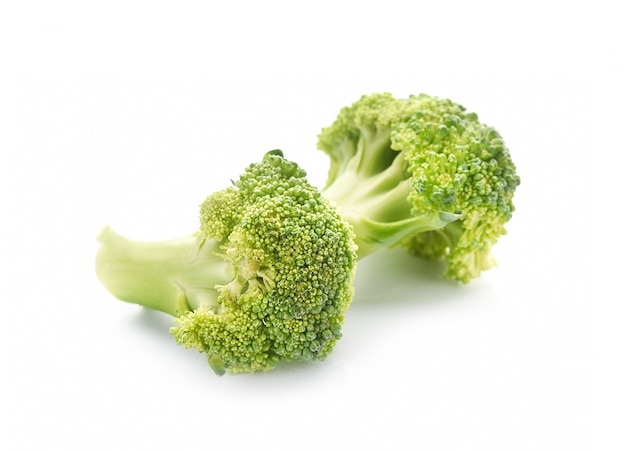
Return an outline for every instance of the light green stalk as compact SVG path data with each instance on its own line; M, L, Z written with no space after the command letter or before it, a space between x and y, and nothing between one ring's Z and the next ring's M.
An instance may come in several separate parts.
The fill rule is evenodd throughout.
M217 286L228 284L233 278L233 271L230 263L223 260L219 253L220 243L216 240L206 240L199 233L171 240L158 242L143 242L131 240L116 233L109 227L105 227L97 238L101 244L96 259L96 273L103 285L118 299L161 311L177 317L202 305L219 309Z

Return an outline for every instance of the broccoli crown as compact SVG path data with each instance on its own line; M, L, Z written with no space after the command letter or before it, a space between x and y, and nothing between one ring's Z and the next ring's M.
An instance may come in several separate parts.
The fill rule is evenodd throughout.
M340 206L355 225L358 245L362 237L358 236L361 229L369 242L378 242L381 246L401 244L411 251L429 258L445 257L447 264L446 277L467 282L495 264L491 252L492 247L500 236L506 233L504 226L514 212L513 195L520 181L515 166L500 134L493 128L482 124L475 113L467 112L464 107L449 100L422 94L398 100L388 93L365 96L353 104L341 110L335 122L320 133L318 147L329 155L331 163L324 194ZM402 219L407 226L391 242L376 239L382 224L398 224ZM375 221L377 229L364 227L362 217ZM426 225L419 218L430 221ZM431 221L436 216L440 221Z
M216 372L250 372L269 369L281 361L325 359L340 337L344 314L352 298L352 285L356 264L356 250L351 227L319 192L307 182L305 172L295 163L285 159L280 151L271 151L261 162L251 165L231 187L209 196L202 204L200 210L200 232L206 239L220 241L220 256L232 266L232 279L216 287L218 293L217 302L190 306L190 311L174 320L178 324L171 331L178 342L207 354L209 362Z

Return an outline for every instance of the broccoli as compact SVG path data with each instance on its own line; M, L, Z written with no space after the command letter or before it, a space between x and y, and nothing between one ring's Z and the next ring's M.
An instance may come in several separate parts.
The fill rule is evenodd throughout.
M333 124L321 130L317 146L330 157L330 168L322 194L334 202L354 228L359 258L389 246L403 246L411 252L431 259L446 258L445 278L467 282L495 264L491 251L498 238L507 232L504 227L514 211L512 199L520 180L503 139L495 129L481 123L476 115L450 100L433 97L423 94L398 100L386 92L365 96L340 111Z
M306 179L306 172L295 163L287 160L279 150L267 153L262 161L251 165L232 186L208 196L200 206L200 226L197 232L174 240L161 242L139 242L122 237L107 227L99 235L100 245L96 259L96 272L103 285L117 298L167 313L175 317L171 333L178 343L206 354L209 364L217 374L271 370L278 362L322 360L327 357L340 337L344 315L353 295L353 280L357 257L352 228Z

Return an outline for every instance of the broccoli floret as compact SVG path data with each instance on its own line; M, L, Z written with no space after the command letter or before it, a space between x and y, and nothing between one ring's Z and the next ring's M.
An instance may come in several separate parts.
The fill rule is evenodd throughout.
M269 370L279 362L321 360L328 356L341 334L341 326L353 293L353 280L357 259L352 228L319 192L307 182L305 172L296 164L285 159L280 151L267 152L263 161L251 165L231 187L211 195L200 206L200 229L191 235L165 242L139 242L124 238L107 228L99 235L100 247L96 261L97 274L105 287L117 298L165 312L175 317L171 332L178 343L205 353L212 368L218 374Z
M421 94L398 100L386 92L368 95L342 109L334 123L320 132L318 145L330 158L330 167L323 195L335 203L354 227L360 258L387 247L400 245L417 254L431 259L446 258L446 278L467 282L495 264L491 251L498 238L506 232L505 225L515 211L512 202L514 192L520 181L514 164L500 134L493 128L482 124L476 115L450 100Z

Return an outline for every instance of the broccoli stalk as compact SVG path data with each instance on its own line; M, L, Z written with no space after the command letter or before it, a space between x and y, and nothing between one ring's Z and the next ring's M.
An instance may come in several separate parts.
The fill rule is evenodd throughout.
M159 242L142 242L129 239L118 234L109 227L105 227L98 237L100 245L96 260L96 272L100 280L110 293L119 299L176 316L194 310L202 305L211 306L217 311L219 307L217 286L225 285L234 278L231 265L219 255L220 242L216 240L208 240L198 233L171 240Z
M343 108L333 124L323 129L319 136L318 147L330 156L330 167L326 184L321 193L336 205L354 228L360 257L364 257L383 248L402 245L411 252L431 259L444 258L447 264L445 277L467 282L495 264L491 249L501 235L506 233L504 225L511 217L513 210L512 198L519 181L514 165L500 135L494 129L479 122L478 117L452 101L422 94L404 99L397 99L387 93L365 96L350 106Z
M99 238L101 244L96 260L96 270L104 286L117 298L171 314L175 319L171 332L178 343L206 354L208 362L217 374L269 370L280 362L321 360L327 357L340 337L345 313L352 299L357 256L352 228L321 193L306 181L306 174L297 164L285 159L280 151L267 152L262 162L251 164L232 186L208 196L200 207L200 227L196 233L170 241L151 243L128 240L105 227Z
M370 161L362 161L366 157L378 157L381 161L389 158L385 151L379 148L362 144L362 149L357 157L351 159L341 172L334 177L333 181L322 190L322 194L341 208L341 213L353 227L356 236L355 241L358 248L358 257L362 258L386 247L390 247L402 241L410 235L432 230L439 230L449 223L458 219L459 215L444 210L413 215L408 199L411 189L410 180L406 179L401 158L394 160L380 172L375 172L376 166Z

